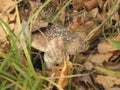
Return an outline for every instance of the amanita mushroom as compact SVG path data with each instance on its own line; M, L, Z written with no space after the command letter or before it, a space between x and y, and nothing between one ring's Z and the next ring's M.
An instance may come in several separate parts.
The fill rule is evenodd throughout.
M69 55L73 55L77 53L75 52L80 50L81 44L83 40L84 39L80 37L77 33L70 30L68 30L64 28L60 28L60 27L56 25L53 25L48 27L44 30L39 32L40 33L34 34L33 33L32 43L32 47L44 52L45 52L44 57L44 59L47 69L51 69L52 67L53 66L57 64L59 65L59 64L63 63L63 60L69 60Z

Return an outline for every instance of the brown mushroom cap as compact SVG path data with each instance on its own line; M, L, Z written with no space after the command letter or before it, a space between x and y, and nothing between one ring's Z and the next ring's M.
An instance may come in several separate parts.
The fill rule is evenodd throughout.
M77 33L70 30L68 30L64 28L60 28L59 26L53 25L51 26L50 26L43 31L40 32L36 34L33 34L32 43L32 47L44 52L46 52L46 49L49 44L49 41L55 38L59 37L63 37L66 45L65 44L67 52L69 55L73 55L75 54L77 50L79 50L81 43L83 40ZM57 41L56 43L58 43Z

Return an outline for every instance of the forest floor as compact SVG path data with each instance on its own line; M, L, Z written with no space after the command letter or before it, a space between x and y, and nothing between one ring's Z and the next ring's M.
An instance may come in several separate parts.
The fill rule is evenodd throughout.
M0 0L0 90L120 90L120 0Z

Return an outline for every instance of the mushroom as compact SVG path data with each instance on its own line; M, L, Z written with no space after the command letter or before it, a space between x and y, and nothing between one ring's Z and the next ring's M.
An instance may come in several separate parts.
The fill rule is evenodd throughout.
M69 55L75 55L77 50L78 52L81 46L81 44L83 40L84 39L80 37L77 33L70 30L68 30L65 28L60 28L59 26L55 25L50 25L52 26L48 26L45 30L38 32L40 33L34 34L33 33L32 44L31 46L36 49L41 50L39 51L45 52L44 57L45 65L47 69L51 70L52 68L52 66L56 65L60 65L62 64L64 60L69 60Z

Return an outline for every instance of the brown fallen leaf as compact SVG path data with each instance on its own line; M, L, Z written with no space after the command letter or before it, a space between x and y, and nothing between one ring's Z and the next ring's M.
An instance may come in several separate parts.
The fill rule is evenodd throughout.
M78 17L75 19L70 23L68 28L72 30L80 33L80 34L84 34L83 38L85 38L90 31L96 27L96 25L94 21L90 18L86 17L82 16L84 17L80 16L82 17Z
M75 11L76 9L76 11L82 8L83 8L84 4L82 3L86 1L87 0L72 0L73 2L73 7Z
M52 72L55 73L55 76L59 76L61 77L57 80L57 84L61 87L63 88L67 86L69 82L70 78L66 78L65 76L71 75L71 70L73 66L71 62L69 61L64 61L64 65L59 66L55 66L52 68Z
M89 60L93 62L94 63L101 65L104 63L102 62L108 62L110 58L113 54L114 53L108 52L110 53L100 54L90 55L88 59Z
M90 10L95 8L101 3L97 0L73 0L73 7L75 11L76 9L76 11L80 9L84 8L89 11Z
M92 63L98 64L97 65L103 65L104 62L108 62L111 57L113 56L113 53L112 52L106 53L105 54L93 54L93 55L90 55L84 65L88 69L92 69L94 67ZM92 62L92 63L91 63Z
M4 12L5 11L11 7L15 6L16 2L12 0L0 0L0 12Z
M1 38L0 39L0 43L5 42L7 40L6 36L7 36L4 31L2 27L0 27L0 34Z
M120 85L120 78L109 76L96 75L98 76L95 78L96 82L103 85L105 89L106 90L110 90L108 89L115 85Z
M88 76L82 76L80 79L80 81L84 82L87 86L87 87L91 88L90 89L91 90L94 88L95 90L99 90L98 89L95 85L94 82L90 76L91 75L86 75ZM91 87L91 86L92 86L93 87ZM87 88L87 89L88 89L89 88Z
M14 22L16 18L16 12L11 12L15 9L16 3L16 2L12 0L0 0L0 16L3 21L8 23L12 31L13 29L14 31L15 23ZM8 51L10 46L8 41L7 38L9 34L9 33L5 25L1 22L0 29L0 37L1 35L0 42L0 47L1 45L0 50L2 52L7 52ZM6 49L7 46L7 51Z
M85 8L89 11L97 7L99 4L98 0L89 0L85 2L84 3Z
M9 52L10 46L9 42L7 41L3 42L1 42L0 45L0 52L4 52L5 53Z
M92 9L90 12L89 12L93 18L95 18L99 12L99 9L97 8Z
M118 50L114 45L113 47L113 43L112 45L109 41L104 40L100 40L102 41L98 44L97 48L99 53L106 53L112 51L117 51ZM120 34L117 36L112 38L113 40L120 41Z
M99 43L97 47L99 53L106 53L112 51L116 51L118 49L114 47L111 43L107 41L102 41L104 42Z
M48 22L47 22L40 20L38 18L34 20L32 24L32 32L36 31L40 28L47 27L48 26Z

